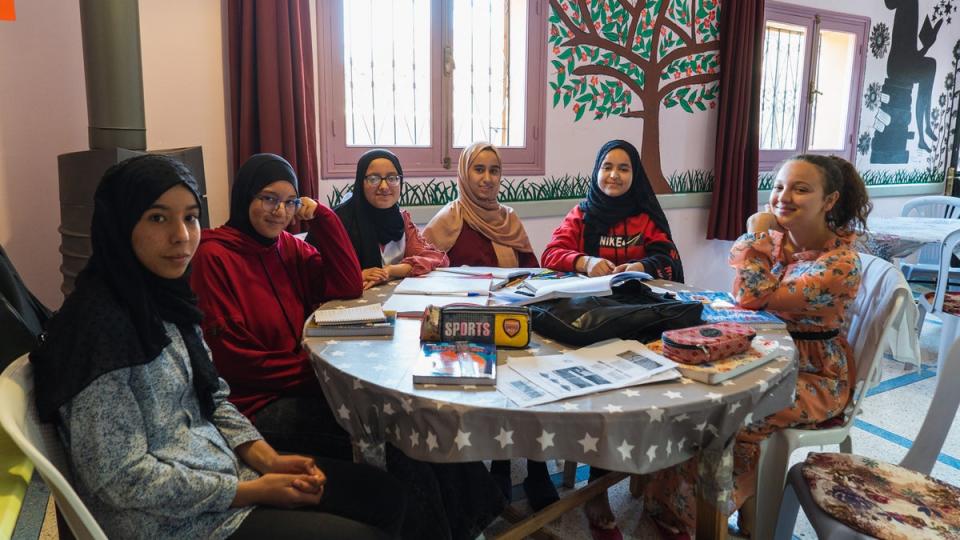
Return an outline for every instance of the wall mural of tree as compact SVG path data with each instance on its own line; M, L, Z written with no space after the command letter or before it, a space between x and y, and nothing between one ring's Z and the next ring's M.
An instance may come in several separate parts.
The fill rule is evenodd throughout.
M656 192L669 193L671 188L662 170L660 148L660 109L678 107L692 114L715 107L719 91L719 0L550 0L549 41L554 55L550 86L554 107L570 108L579 122L589 111L591 119L598 120L614 116L643 120L641 154L644 168Z

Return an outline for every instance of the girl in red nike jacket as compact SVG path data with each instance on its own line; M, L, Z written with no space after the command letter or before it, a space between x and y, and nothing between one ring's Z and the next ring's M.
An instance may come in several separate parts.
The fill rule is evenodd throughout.
M625 271L644 271L655 277L679 282L683 281L682 265L666 219L643 169L636 148L625 140L611 140L600 149L593 172L593 179L585 201L574 207L555 230L542 256L543 267L561 271L576 271L593 277Z

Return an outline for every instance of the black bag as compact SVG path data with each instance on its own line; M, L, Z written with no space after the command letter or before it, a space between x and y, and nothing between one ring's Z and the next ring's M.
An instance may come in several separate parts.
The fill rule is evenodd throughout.
M700 302L685 302L654 292L639 280L627 280L614 287L612 295L601 297L592 296L554 300L531 305L533 328L536 333L567 344L582 346L612 338L633 339L645 342L659 339L663 331L693 326L702 324L701 317L703 306Z
M43 330L43 326L51 315L50 311L27 289L6 253L0 245L0 371L22 355L33 350L38 343L38 337Z

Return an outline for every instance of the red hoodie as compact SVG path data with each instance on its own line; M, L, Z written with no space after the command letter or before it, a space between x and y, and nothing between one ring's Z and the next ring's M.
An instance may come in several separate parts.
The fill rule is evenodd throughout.
M315 307L327 299L359 297L362 293L362 280L358 261L341 222L331 210L318 205L316 217L308 223L319 242L319 250L284 231L274 245L264 246L240 231L228 226L204 231L192 265L191 285L198 296L200 309L204 312L203 328L205 340L212 352L213 360L220 374L231 386L230 400L248 417L281 396L310 394L319 395L320 390L309 361L309 353L300 346L303 322Z

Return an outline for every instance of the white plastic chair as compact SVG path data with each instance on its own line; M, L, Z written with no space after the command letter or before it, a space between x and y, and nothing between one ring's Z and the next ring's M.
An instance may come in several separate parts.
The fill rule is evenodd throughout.
M39 421L34 403L32 367L25 354L7 367L0 376L0 426L8 434L15 444L33 464L53 494L57 507L77 540L107 540L106 536L68 481L70 472L64 450L53 425Z
M960 292L948 292L949 280L942 277L948 275L952 255L960 245L960 231L956 231L947 236L942 245L941 251L938 255L939 263L939 278L934 292L923 295L919 301L920 315L918 328L922 326L925 316L929 313L935 313L942 321L940 344L938 352L938 374L942 372L949 347L955 341L958 331L958 319L960 319Z
M950 347L949 360L939 378L931 404L917 437L899 465L904 468L929 475L946 439L960 403L960 392L956 391L956 382L960 377L960 340ZM799 462L790 469L776 526L775 535L776 540L787 540L792 538L799 507L802 507L820 539L862 539L873 538L859 532L836 520L821 509L813 499L801 471L803 464Z
M850 401L844 412L842 424L835 427L816 429L786 429L775 432L762 443L758 466L754 538L771 538L776 525L776 518L782 497L790 455L798 448L839 443L842 452L852 452L852 442L849 435L855 417L859 414L864 396L876 378L883 354L896 338L896 328L905 315L905 310L916 310L910 289L901 272L892 264L877 257L861 253L862 279L860 289L848 312L849 321L848 340L853 348L857 373L856 386ZM905 330L915 337L912 327Z
M904 217L917 217L955 219L960 219L960 198L947 196L923 196L911 200L903 205L900 215ZM940 254L939 247L935 245L928 245L923 247L918 251L916 263L902 263L901 268L907 280L911 279L914 273L934 273L934 275L949 275L945 273L935 274L940 268ZM960 268L950 268L955 277L960 276Z

